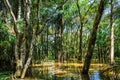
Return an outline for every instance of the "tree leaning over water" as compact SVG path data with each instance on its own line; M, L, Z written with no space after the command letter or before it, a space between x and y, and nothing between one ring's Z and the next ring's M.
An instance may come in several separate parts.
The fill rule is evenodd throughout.
M93 51L95 44L97 33L98 27L103 13L105 4L105 0L100 0L100 4L99 4L97 13L96 14L94 22L92 31L90 37L88 45L88 48L87 53L85 57L84 65L82 70L82 74L88 74L89 69L92 57L93 53Z

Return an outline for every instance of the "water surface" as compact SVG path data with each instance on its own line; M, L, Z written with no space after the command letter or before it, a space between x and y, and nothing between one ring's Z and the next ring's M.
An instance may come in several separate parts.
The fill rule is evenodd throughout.
M54 63L48 62L50 63L45 63L41 64L38 66L32 68L33 76L36 78L38 78L46 80L116 80L116 79L112 77L114 76L104 76L100 73L101 63L100 65L98 64L94 64L91 66L89 75L81 75L81 71L83 64L75 63Z

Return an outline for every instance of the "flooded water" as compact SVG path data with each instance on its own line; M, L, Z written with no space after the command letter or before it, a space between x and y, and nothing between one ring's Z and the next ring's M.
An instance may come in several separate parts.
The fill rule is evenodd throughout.
M89 75L81 75L81 70L83 65L78 63L68 63L70 64L64 63L65 64L61 63L43 63L45 64L36 65L38 66L34 65L34 67L32 69L33 77L40 79L47 80L117 80L117 79L111 76L105 76L101 75L99 70L101 67L101 65L97 65L97 64L92 66L90 69L90 71Z

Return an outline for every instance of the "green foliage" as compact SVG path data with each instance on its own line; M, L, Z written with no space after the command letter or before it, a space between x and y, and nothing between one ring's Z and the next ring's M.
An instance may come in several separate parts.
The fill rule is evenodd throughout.
M10 77L11 73L12 72L0 72L0 80L6 80Z
M0 23L0 62L1 60L0 65L2 65L0 69L0 72L2 69L2 71L6 70L4 71L9 70L11 69L7 67L8 65L12 66L13 63L10 61L12 61L14 56L13 57L14 54L13 53L15 40L15 36L12 34L11 34L8 32L8 28L4 25L3 24L1 20ZM11 68L12 70L12 67Z

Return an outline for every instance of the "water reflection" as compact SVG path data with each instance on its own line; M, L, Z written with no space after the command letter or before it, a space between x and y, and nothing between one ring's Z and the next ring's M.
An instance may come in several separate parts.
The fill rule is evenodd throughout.
M50 66L52 65L48 66L43 66L35 68L33 68L33 76L37 78L41 78L45 80L114 80L116 79L112 79L108 77L106 77L100 74L99 70L96 69L92 71L89 75L81 75L81 71L80 73L81 69L81 67L79 66L72 66L60 65L58 66L54 65Z
M60 74L60 75L53 73L49 73L49 70L48 72L46 71L41 71L43 70L39 71L39 72L38 74L36 70L35 72L36 72L34 76L38 78L41 78L47 80L101 80L99 73L99 71L96 71L95 73L88 75L82 75L79 73L74 73L68 72L65 74ZM36 73L37 73L37 74L36 75Z
M95 72L90 75L90 80L101 80L100 73L97 69Z

